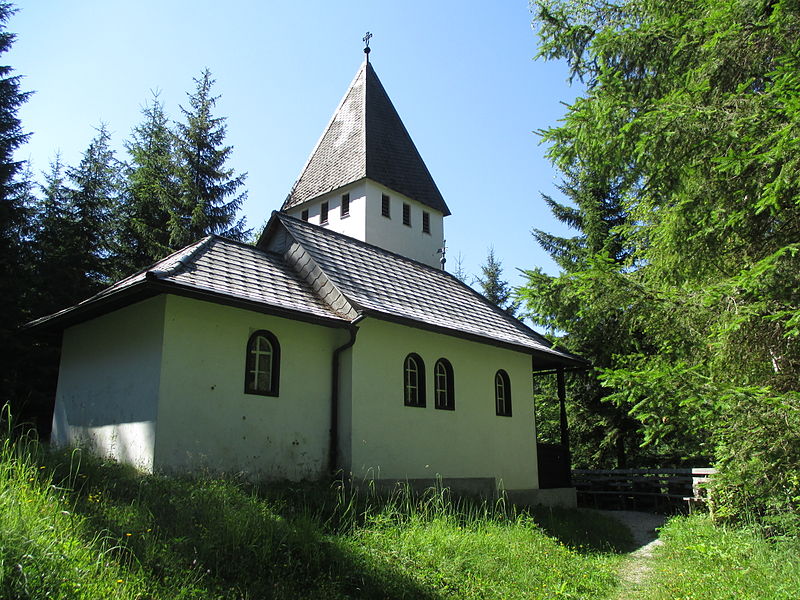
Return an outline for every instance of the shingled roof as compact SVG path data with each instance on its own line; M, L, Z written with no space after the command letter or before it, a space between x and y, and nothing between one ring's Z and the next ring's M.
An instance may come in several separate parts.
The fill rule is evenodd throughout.
M440 212L447 216L450 212L440 192L371 64L365 60L358 72L283 205L282 211L366 177Z
M209 236L117 283L77 305L30 323L29 327L49 325L65 327L160 293L171 293L336 327L345 327L359 316L368 316L526 352L534 355L537 368L585 365L582 359L553 347L544 337L498 308L448 273L316 225L275 212L267 226L260 248L214 236ZM301 265L291 259L299 253L305 258Z
M160 293L173 293L236 306L248 309L337 326L346 326L348 321L317 296L309 285L292 270L280 256L266 252L252 246L212 235L184 248L149 267L118 282L79 304L29 323L27 327L50 326L67 326Z
M282 243L287 250L291 239L300 245L311 257L322 272L347 300L355 312L497 345L508 346L538 355L542 366L564 365L585 365L583 359L553 348L548 340L491 303L471 288L446 272L319 226L279 213L274 213L266 231L266 239L276 239L278 223L289 233Z

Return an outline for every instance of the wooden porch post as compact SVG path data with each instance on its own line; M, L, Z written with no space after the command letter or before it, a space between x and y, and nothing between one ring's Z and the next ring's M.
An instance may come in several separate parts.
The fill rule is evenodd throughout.
M566 396L564 370L562 366L557 369L557 390L560 408L560 432L561 444L567 450L568 454L570 449L567 414L565 404Z

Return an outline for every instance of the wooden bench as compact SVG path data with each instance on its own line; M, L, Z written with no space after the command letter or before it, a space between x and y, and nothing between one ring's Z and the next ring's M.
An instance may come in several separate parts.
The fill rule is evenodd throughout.
M711 508L708 498L706 484L710 481L710 477L718 472L713 468L694 468L692 471L692 495L682 498L688 503L689 513L691 514L701 505L709 504L709 508Z

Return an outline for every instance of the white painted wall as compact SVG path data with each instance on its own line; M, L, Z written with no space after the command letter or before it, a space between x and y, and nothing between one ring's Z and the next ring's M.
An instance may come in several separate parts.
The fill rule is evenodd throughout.
M365 231L366 223L366 189L365 180L360 181L314 199L287 211L290 216L300 219L304 210L309 210L308 222L321 226L321 206L323 202L328 202L329 206L328 221L327 227L332 230L365 242L366 235ZM341 217L341 199L343 195L350 193L350 216Z
M366 178L358 182L317 198L287 211L290 216L301 218L303 210L309 210L309 223L320 225L320 211L322 202L329 202L329 220L326 226L332 230L410 258L439 269L441 256L436 252L444 245L443 214ZM350 193L350 217L340 218L341 196L346 193ZM411 206L411 226L404 225L402 219L402 206L404 202ZM390 219L382 216L382 194L390 195ZM430 214L430 233L422 233L422 211Z
M352 415L352 446L344 453L351 458L348 466L356 477L375 477L391 479L413 479L494 477L507 490L536 489L538 485L534 416L531 398L531 359L529 355L448 336L368 318L359 325L360 330L352 353L352 406L342 410ZM419 353L425 364L427 407L405 407L403 396L403 361L410 352ZM455 385L455 411L435 409L433 397L433 371L436 360L445 357L453 365ZM494 375L502 367L511 378L513 417L500 417L495 414Z
M66 329L64 332L51 442L57 445L75 444L85 446L103 456L109 456L121 462L133 464L145 470L152 470L162 352L162 326L164 318L165 298L161 296L143 301Z
M230 473L245 472L257 478L313 479L322 476L327 468L330 419L332 352L350 337L346 331L175 296L167 296L161 390L155 457L156 467L169 471L208 469ZM269 330L277 337L281 350L279 397L244 394L246 344L250 335L259 328Z
M440 256L436 251L442 247L444 238L443 223L443 215L439 212L372 181L367 179L366 186L367 205L366 216L366 242L418 261L436 268L440 268ZM411 226L402 225L402 206L404 202L411 206ZM383 217L381 211L383 193L390 196L390 218ZM422 211L430 213L430 235L422 232Z

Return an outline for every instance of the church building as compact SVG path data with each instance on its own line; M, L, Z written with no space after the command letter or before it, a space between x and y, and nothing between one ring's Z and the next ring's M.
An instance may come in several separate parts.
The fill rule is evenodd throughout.
M64 329L52 438L54 443L80 445L148 471L245 473L255 479L319 479L339 473L380 481L443 482L464 490L492 493L501 488L523 500L572 503L575 497L540 489L532 392L533 373L583 367L582 359L556 349L543 337L443 270L444 218L451 213L367 56L279 211L274 212L255 246L210 235L78 304L33 324Z

